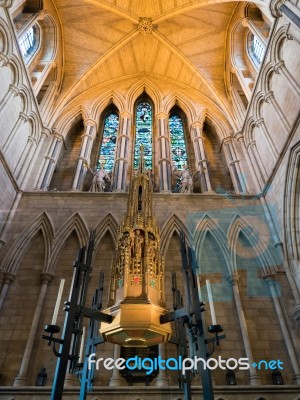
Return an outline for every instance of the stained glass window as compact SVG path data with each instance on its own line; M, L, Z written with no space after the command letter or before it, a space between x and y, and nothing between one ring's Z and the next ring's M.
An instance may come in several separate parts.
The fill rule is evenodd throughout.
M114 112L109 114L105 117L104 124L102 141L100 149L99 154L97 165L97 169L101 169L101 163L103 163L105 169L109 171L113 169L115 150L117 138L119 122L119 116Z
M35 41L34 28L32 27L20 38L19 42L21 50L23 57L26 57L34 47L35 43Z
M184 165L187 164L187 153L184 134L184 130L182 117L178 114L173 114L169 119L169 124L171 144L171 151L173 167L179 170L182 170Z
M261 64L265 51L265 47L255 35L253 35L252 45L252 49L254 56L259 64Z
M152 169L152 107L149 101L142 101L137 105L136 116L136 134L134 156L134 167L135 171L138 167L139 157L139 150L142 143L144 147L145 169Z

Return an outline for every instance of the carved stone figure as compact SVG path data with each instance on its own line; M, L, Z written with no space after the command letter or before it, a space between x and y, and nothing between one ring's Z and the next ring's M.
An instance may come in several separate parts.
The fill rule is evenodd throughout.
M108 172L103 169L103 166L100 167L102 168L98 171L94 172L89 168L88 168L90 172L94 175L93 178L91 186L89 190L91 192L104 192L106 182L110 182L110 177Z

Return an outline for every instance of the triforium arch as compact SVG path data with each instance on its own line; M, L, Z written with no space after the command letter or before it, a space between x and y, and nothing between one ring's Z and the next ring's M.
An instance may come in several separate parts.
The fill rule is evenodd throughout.
M41 231L44 241L45 249L45 254L44 265L43 270L46 271L50 260L52 249L54 237L54 230L52 222L47 212L43 212L43 213L36 217L31 224L26 227L19 235L16 240L12 245L9 252L7 254L2 263L2 270L15 274L17 273L21 258L26 251L35 236Z
M299 289L300 289L300 262L299 239L300 197L300 145L296 144L291 150L289 157L288 166L286 174L286 182L284 192L284 223L285 247L285 251L287 255L288 264L290 269Z
M87 226L84 220L80 214L76 212L70 217L68 219L60 228L57 232L53 244L53 249L51 255L51 259L48 267L46 272L53 273L56 266L59 255L63 247L68 239L72 233L75 233L79 243L79 248L86 246L88 241L89 235L89 231Z
M163 256L167 256L166 255L169 245L170 239L173 235L175 233L180 237L181 234L183 234L185 238L186 242L188 246L192 247L192 236L190 230L182 220L177 214L173 213L167 220L164 224L161 230L161 252Z

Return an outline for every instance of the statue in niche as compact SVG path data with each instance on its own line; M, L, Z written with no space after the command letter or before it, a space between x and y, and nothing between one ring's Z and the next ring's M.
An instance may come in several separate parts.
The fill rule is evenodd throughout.
M106 186L106 182L110 182L111 180L109 174L106 170L104 170L103 164L101 164L101 168L97 171L95 167L94 172L86 163L85 165L92 174L93 175L92 182L91 186L90 187L89 192L104 192Z
M181 193L188 193L188 194L193 192L193 176L190 174L189 169L187 165L184 165L183 168L184 168L181 172L181 179L182 177L181 184Z
M188 193L193 193L193 182L194 176L190 174L190 173L189 169L187 165L184 165L182 170L177 170L179 169L175 168L173 170L172 176L173 184L175 187L175 189L177 185L179 188L180 193L185 193L190 194ZM198 175L198 171L197 173L194 175ZM174 184L175 181L175 186Z
M144 239L142 233L143 232L139 229L136 229L131 235L131 245L132 253L135 258L140 259L142 258L143 251L143 247Z

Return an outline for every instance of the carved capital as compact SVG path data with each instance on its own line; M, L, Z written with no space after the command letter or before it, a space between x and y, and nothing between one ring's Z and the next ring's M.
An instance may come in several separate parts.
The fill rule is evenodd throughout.
M0 7L7 8L8 8L12 5L13 1L14 0L0 0Z
M20 91L18 87L12 84L10 84L9 87L9 89L14 95L15 96L19 95Z
M51 274L47 273L41 273L40 277L42 285L43 284L48 284L51 280L53 276Z
M280 9L280 6L284 4L284 0L271 0L270 5L269 5L271 13L274 18L277 18L282 16L282 13Z
M97 127L97 125L96 121L90 118L88 118L84 120L84 126L85 128L90 127Z
M23 112L20 112L19 115L19 119L20 117L21 121L26 122L29 120L29 116Z
M129 121L132 117L131 113L128 112L128 111L124 111L120 113L120 117L123 119L128 119Z
M262 125L263 123L264 125L264 120L265 119L262 118L258 119L255 123L256 126L258 127Z
M192 129L196 129L199 128L202 132L204 122L202 121L196 121L191 124Z
M274 66L274 70L276 74L280 74L280 72L285 66L285 64L283 60L280 61L276 64Z
M276 281L273 274L270 274L266 275L262 278L265 280L269 287L271 286L275 286L276 282Z
M10 284L14 281L15 277L15 274L7 272L4 274L4 278L3 283L6 284Z
M264 97L264 100L269 103L270 101L271 103L273 98L274 100L274 95L273 91L268 92Z
M168 117L168 115L162 112L161 112L157 114L156 113L156 118L160 120L161 119L167 119Z
M248 17L247 19L246 17L242 19L242 24L244 27L248 27L249 26L249 22Z
M234 286L238 284L239 280L239 275L236 273L233 274L229 276L228 275L228 280L232 286Z
M49 136L50 136L51 132L51 130L47 127L42 127L41 134L41 136L45 138Z

